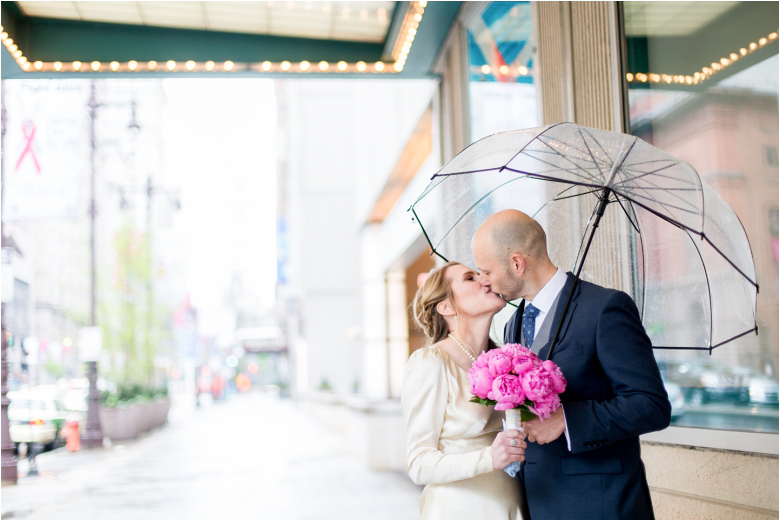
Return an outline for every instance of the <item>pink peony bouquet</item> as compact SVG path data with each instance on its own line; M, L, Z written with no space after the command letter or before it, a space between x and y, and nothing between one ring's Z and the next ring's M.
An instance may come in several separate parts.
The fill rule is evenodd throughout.
M542 421L550 416L561 404L559 394L565 390L566 381L559 367L550 360L542 361L533 352L519 344L507 344L502 347L486 351L480 355L469 370L468 375L473 397L470 401L484 405L494 405L496 410L519 409L521 421L527 421L537 417Z

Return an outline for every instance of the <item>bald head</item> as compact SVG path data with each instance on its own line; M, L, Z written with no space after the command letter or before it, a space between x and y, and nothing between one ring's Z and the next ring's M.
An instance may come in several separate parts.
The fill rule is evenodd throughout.
M486 220L477 231L472 242L474 248L487 248L491 253L499 258L507 258L513 253L519 253L537 261L548 262L548 258L545 232L537 222L525 213L515 210L505 210L495 214Z

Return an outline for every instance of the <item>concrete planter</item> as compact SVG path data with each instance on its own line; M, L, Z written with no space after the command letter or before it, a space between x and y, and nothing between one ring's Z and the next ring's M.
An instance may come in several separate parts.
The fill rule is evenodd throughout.
M164 424L170 407L170 401L167 397L142 404L135 404L114 408L100 407L100 419L104 435L112 440L123 440L135 438L139 434Z

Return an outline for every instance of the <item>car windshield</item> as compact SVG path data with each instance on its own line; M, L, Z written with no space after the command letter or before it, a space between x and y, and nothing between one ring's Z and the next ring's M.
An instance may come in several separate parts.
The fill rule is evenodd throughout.
M9 410L29 409L28 410L42 411L46 409L44 401L38 400L19 399L17 400L13 400L9 405Z

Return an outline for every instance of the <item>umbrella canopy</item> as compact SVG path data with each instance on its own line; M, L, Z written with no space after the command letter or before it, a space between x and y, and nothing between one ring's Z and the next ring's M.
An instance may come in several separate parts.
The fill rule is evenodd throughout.
M563 123L544 127L495 134L470 145L435 174L427 188L410 209L422 228L434 253L446 260L456 260L473 266L470 241L478 227L491 215L505 209L518 209L536 218L546 231L552 260L562 267L574 269L578 277L589 259L582 278L604 278L605 267L614 277L625 277L613 285L632 293L654 347L709 350L756 330L755 305L758 288L750 245L740 221L728 204L686 163L632 136ZM593 234L601 223L603 231Z

